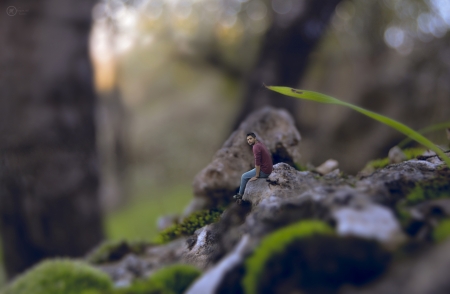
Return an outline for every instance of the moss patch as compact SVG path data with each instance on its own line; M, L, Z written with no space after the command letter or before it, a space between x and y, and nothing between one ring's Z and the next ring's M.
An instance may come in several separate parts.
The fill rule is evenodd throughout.
M175 224L161 232L157 238L155 239L155 243L162 244L169 242L179 237L184 236L189 236L193 234L196 230L205 226L211 223L218 221L221 215L225 208L221 207L222 208L217 208L208 210L204 210L192 213L191 215L178 224Z
M372 160L367 163L365 168L363 169L380 169L386 167L389 163L389 158L386 157L386 158Z
M282 252L273 253L265 264L263 272L257 283L256 292L246 292L250 293L266 294L277 293L292 293L296 291L300 293L338 293L341 286L346 285L362 286L378 278L388 266L392 258L390 253L385 250L377 241L354 237L340 237L333 235L317 235L307 238L295 240L287 245Z
M133 253L137 255L143 254L146 248L152 245L148 241L142 240L134 240L130 241L122 240L108 240L99 245L94 251L87 256L87 261L94 264L99 264L116 261L122 259L126 254Z
M408 207L412 206L417 205L426 201L445 198L450 198L450 169L446 167L436 170L434 178L429 179L416 183L415 187L408 193L406 197L398 202L396 206L397 213L401 222L404 226L408 226L412 220L410 213L408 211Z
M417 183L414 189L409 193L405 199L405 205L408 206L415 205L423 202L427 200L432 200L437 199L446 198L450 197L450 169L448 168L436 170L436 175L434 178L422 181Z
M149 279L143 280L136 280L130 287L122 288L117 288L112 290L102 291L96 290L83 292L82 294L180 294L184 293L191 284L196 279L201 275L201 271L194 267L188 265L178 264L166 267L155 272Z
M439 243L440 242L444 241L446 239L450 236L450 219L445 219L434 229L432 234L433 238L434 241Z
M78 294L88 290L108 291L112 289L112 282L107 275L84 262L65 259L54 259L43 261L30 269L21 275L6 288L2 294L62 294Z
M368 162L363 170L375 170L383 168L390 164L388 156L387 158L378 159ZM418 156L423 154L426 150L422 148L410 148L402 150L403 152L406 156L406 160L414 159Z
M305 166L299 163L294 163L294 168L299 171L308 171L308 170L307 166Z
M243 288L245 289L245 293L250 294L257 293L257 286L259 283L263 273L266 264L273 254L283 252L286 247L291 243L296 240L319 234L333 234L333 229L324 222L312 220L302 221L293 225L283 228L271 234L264 239L255 251L252 256L245 261L246 274L243 280Z

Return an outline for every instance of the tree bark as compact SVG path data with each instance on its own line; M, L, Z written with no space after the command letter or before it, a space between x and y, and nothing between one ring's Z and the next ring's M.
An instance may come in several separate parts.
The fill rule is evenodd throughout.
M267 105L287 109L295 119L297 103L295 99L283 96L263 88L263 84L295 87L301 79L307 67L310 54L314 49L323 35L336 7L340 0L308 0L304 1L291 1L293 7L287 14L279 14L275 12L272 24L265 35L261 51L256 65L247 78L247 84L241 109L233 126L234 131L250 112Z
M0 29L0 65L1 69L0 88L0 225L7 276L11 278L44 258L59 256L81 256L103 239L102 219L98 196L98 166L95 142L94 109L96 101L92 78L92 71L88 49L88 40L91 23L91 10L95 0L67 1L38 0L32 1L3 1L1 6ZM16 13L10 16L5 12L9 6L14 6Z

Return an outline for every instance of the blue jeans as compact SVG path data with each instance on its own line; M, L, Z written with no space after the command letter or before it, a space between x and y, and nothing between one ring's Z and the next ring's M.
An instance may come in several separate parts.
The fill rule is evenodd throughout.
M242 196L244 193L245 188L247 183L252 177L256 176L256 168L253 169L245 173L241 176L241 182L239 192L240 195ZM269 175L266 174L260 170L259 177L262 178L267 178Z

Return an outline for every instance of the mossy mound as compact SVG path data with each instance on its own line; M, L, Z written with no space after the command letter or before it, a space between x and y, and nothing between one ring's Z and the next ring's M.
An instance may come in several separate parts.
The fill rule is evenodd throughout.
M209 224L217 221L224 210L224 208L214 208L216 209L204 210L195 212L178 224L175 224L160 233L155 240L155 243L162 244L169 242L173 240L182 236L189 236L193 234L196 230L205 226Z
M295 240L287 245L283 251L273 253L266 261L261 271L257 284L250 288L248 284L245 285L246 294L256 293L260 294L279 293L289 293L296 289L300 293L337 293L342 285L362 286L378 278L387 268L391 260L391 254L384 249L376 241L353 237L339 237L332 235L317 235L309 238Z
M112 282L107 275L84 262L65 259L54 259L43 261L22 274L7 287L2 294L79 294L85 291L93 290L94 291L110 291L112 288Z
M443 241L450 237L450 219L446 219L439 223L439 224L433 231L433 240L438 243Z
M257 287L263 283L261 283L266 269L270 260L272 260L272 256L283 253L289 245L297 240L319 234L333 234L333 229L324 222L313 220L305 220L281 229L271 234L264 239L254 253L245 261L246 274L243 280L243 287L247 294L259 293Z
M99 264L116 261L122 259L126 254L133 253L137 255L143 254L147 248L152 245L150 243L144 240L134 240L130 241L122 240L109 240L102 243L89 254L86 258L88 262L95 264Z
M180 294L184 293L191 284L196 279L201 275L201 271L194 267L188 265L178 264L163 268L156 272L147 280L136 280L130 287L104 291L95 290L91 291L91 290L83 292L82 294Z

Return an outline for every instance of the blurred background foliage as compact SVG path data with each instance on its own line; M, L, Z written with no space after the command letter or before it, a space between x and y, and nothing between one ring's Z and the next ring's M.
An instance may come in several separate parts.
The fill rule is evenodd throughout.
M90 38L90 49L98 100L96 112L98 151L101 163L101 177L100 196L106 216L107 236L112 239L129 238L153 239L157 231L156 224L158 217L168 214L180 214L192 197L191 183L195 175L206 166L232 131L246 87L246 79L260 57L261 47L274 19L281 19L280 26L287 25L294 9L300 15L307 1L291 0L101 0L92 9L93 25ZM329 23L320 35L320 43L307 58L309 67L297 85L282 85L322 92L397 119L415 129L450 119L450 2L445 0L344 0L339 2ZM294 110L302 139L303 164L310 163L317 165L330 158L338 160L342 170L355 174L368 160L386 156L389 149L403 139L400 134L348 110L333 106L302 102ZM437 131L427 136L440 145L448 144L443 132ZM318 32L315 23L309 23L305 30L311 34Z

